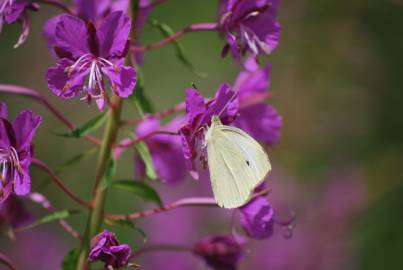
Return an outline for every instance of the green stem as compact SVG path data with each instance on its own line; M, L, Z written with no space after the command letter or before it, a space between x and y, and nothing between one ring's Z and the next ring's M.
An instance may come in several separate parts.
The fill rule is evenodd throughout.
M105 128L104 135L99 155L96 173L96 181L94 187L93 208L90 212L87 222L84 238L81 246L78 260L76 270L84 270L89 269L87 260L90 247L90 242L93 236L98 233L103 221L105 201L107 193L107 189L106 189L100 185L101 181L105 174L107 167L107 165L111 157L111 149L116 140L118 132L120 120L122 101L118 96L113 96L109 112L109 118Z

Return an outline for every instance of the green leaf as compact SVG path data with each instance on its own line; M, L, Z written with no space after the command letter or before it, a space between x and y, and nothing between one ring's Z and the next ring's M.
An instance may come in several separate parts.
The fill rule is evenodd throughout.
M130 192L147 201L151 201L156 203L157 204L161 207L163 206L162 201L159 195L156 190L152 187L143 182L131 180L120 180L118 181L114 181L112 185L112 187Z
M147 236L145 232L140 228L135 225L130 219L116 219L112 220L110 219L106 219L105 222L110 225L119 226L126 228L132 229L138 232L143 238L144 243L147 242Z
M72 249L74 250L70 250L64 257L62 263L62 270L75 270L79 255L79 250L77 249Z
M175 49L178 59L195 74L200 77L207 77L207 74L198 70L195 67L186 56L184 49L181 43L176 39L171 42ZM168 25L157 20L151 18L150 22L151 26L158 29L162 34L164 37L168 37L173 35L175 33L172 28Z
M128 99L131 103L135 105L139 112L141 116L142 117L143 117L145 113L153 113L154 111L153 107L151 103L147 97L144 92L144 78L143 74L140 69L137 69L137 79L136 88L132 95L128 97Z
M75 138L79 138L84 136L96 130L102 126L105 122L107 119L107 113L105 112L98 115L74 130L70 132L61 134L58 134L63 137Z
M143 162L144 162L146 170L146 173L147 177L153 180L156 180L157 178L157 174L155 170L154 165L152 160L151 155L147 146L144 142L138 142L140 143L136 143L135 146L134 146Z
M114 175L115 175L116 171L116 164L115 160L111 159L110 159L107 164L107 165L103 179L101 184L103 188L107 188L112 184Z
M39 225L51 222L58 220L67 218L73 215L80 213L80 211L78 210L59 210L61 211L56 211L47 215L32 223L18 230L26 230L31 229Z
M58 167L55 171L56 174L60 174L61 172L67 168L76 164L83 160L87 159L97 151L97 148L92 148L92 149L74 156Z

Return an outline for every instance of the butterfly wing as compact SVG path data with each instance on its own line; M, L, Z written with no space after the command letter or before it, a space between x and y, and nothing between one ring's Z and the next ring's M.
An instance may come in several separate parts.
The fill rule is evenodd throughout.
M256 186L260 183L271 169L270 163L266 153L259 143L242 130L233 127L222 125L211 125L209 135L206 137L209 168L212 187L217 202L221 207L230 208L236 208L241 206L247 202Z

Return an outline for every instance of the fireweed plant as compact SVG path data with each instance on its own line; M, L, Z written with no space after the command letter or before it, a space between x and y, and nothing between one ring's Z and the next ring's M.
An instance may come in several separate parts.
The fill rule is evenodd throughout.
M134 261L146 251L164 252L164 246L154 247L147 244L133 249L118 235L103 228L106 224L136 228L132 221L183 207L218 207L212 197L187 197L171 203L163 203L158 194L146 180L157 179L165 184L182 182L189 173L196 180L209 163L204 143L205 127L210 126L212 115L219 115L222 124L239 127L265 145L274 145L279 141L282 118L271 105L265 103L269 95L271 64L260 65L257 57L273 53L279 42L280 26L277 20L278 0L219 0L216 22L192 24L175 33L167 25L150 20L149 16L155 6L164 4L168 0L96 0L74 0L67 6L64 1L0 0L0 29L6 29L8 24L21 23L23 31L15 47L21 46L28 37L29 28L28 17L33 15L31 11L40 12L41 5L52 5L62 12L58 15L47 20L43 30L50 54L54 56L56 63L44 72L50 92L67 102L75 97L97 107L100 115L78 127L37 91L23 86L0 84L0 92L28 97L41 104L71 131L63 136L81 138L96 146L98 155L92 198L88 201L76 195L46 162L36 159L32 142L41 123L41 117L28 109L23 111L12 122L4 102L0 102L0 227L12 238L19 232L47 222L56 221L72 236L77 239L77 246L66 255L61 265L62 269L89 270L94 262L109 270L130 267L140 267ZM152 112L142 84L141 68L144 54L171 43L177 44L179 38L190 32L214 31L223 38L222 57L232 57L241 71L233 83L222 82L213 98L205 98L195 86L185 90L185 100L165 111ZM189 256L198 256L209 269L235 269L245 255L245 248L251 239L269 239L275 225L282 227L290 234L292 217L288 222L279 221L267 197L269 190L266 184L261 184L247 204L233 211L232 227L226 235L207 235L187 249ZM63 193L89 213L84 232L77 232L65 219L77 212L55 209L44 195L31 190L30 170L32 166L42 169ZM107 213L104 209L107 193L110 188L125 189L158 205L154 208L134 213ZM123 152L133 148L137 150L134 159L136 178L144 181L119 181L114 179L115 167ZM144 46L140 45L141 29L148 21L165 34L166 39ZM121 112L126 100L134 101L142 115L140 119L121 119ZM28 202L35 203L49 211L49 215L35 220L23 206ZM12 261L0 252L0 263L11 269L17 269ZM89 133L104 125L103 138L97 138ZM130 136L122 132L119 141L117 136L123 127L132 131Z

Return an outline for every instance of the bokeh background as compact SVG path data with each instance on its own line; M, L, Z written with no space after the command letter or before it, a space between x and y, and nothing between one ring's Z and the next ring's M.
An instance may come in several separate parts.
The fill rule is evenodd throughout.
M268 182L273 191L269 198L280 217L287 218L291 210L298 214L293 238L284 240L282 228L277 228L274 238L250 243L241 269L275 270L296 269L322 270L337 269L403 269L403 262L400 255L403 247L403 181L403 105L402 101L403 73L403 2L398 0L302 1L282 1L279 20L282 25L281 43L269 59L273 66L270 103L281 113L284 122L280 143L269 151L274 170ZM184 99L184 91L193 81L205 96L212 96L219 83L233 82L240 69L231 58L221 59L220 54L223 42L215 32L189 34L180 40L193 64L200 70L209 74L205 79L196 76L179 62L172 47L168 45L145 55L144 71L146 92L157 110L169 108ZM44 22L59 10L43 6L41 13L30 13L31 33L26 44L17 50L11 49L20 32L20 25L5 26L0 37L0 83L16 84L31 87L45 95L75 123L83 123L98 113L95 106L90 107L77 99L66 102L56 97L46 88L45 70L55 63L48 51L41 33ZM136 222L147 234L147 243L167 243L189 246L206 234L228 233L230 229L230 216L226 211L218 209L182 209ZM21 269L58 269L64 254L77 244L55 222L18 234L14 242L0 235L0 251L10 256ZM75 155L92 148L88 143L73 139L60 138L54 134L66 130L40 105L26 98L1 94L0 99L7 103L12 117L27 106L44 117L44 121L35 139L36 156L56 168ZM172 0L154 10L150 17L166 23L177 30L191 23L216 21L217 0ZM189 253L171 252L166 253L150 252L137 259L147 269L204 269L200 260ZM66 184L85 198L90 198L96 159L95 155L64 171L60 174ZM166 202L190 195L211 195L208 181L195 182L189 179L182 184L174 186L155 185ZM54 186L41 171L32 168L34 190L44 193L58 209L69 209L77 207ZM108 196L107 207L109 211L124 213L150 206L126 193L113 191ZM112 228L121 240L139 248L143 245L142 237L128 229ZM133 178L133 160L130 152L118 164L118 178ZM156 30L146 25L140 37L144 44L163 38ZM83 213L68 220L81 232L87 217ZM45 213L39 206L27 205L38 218ZM136 111L128 105L124 112L125 117L136 118Z

